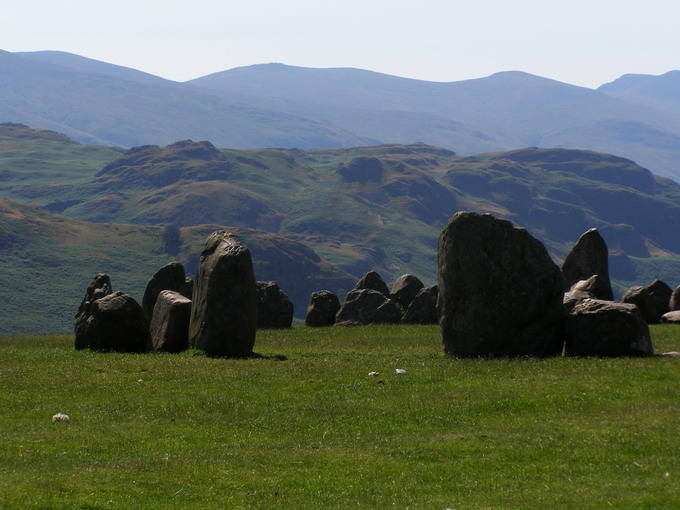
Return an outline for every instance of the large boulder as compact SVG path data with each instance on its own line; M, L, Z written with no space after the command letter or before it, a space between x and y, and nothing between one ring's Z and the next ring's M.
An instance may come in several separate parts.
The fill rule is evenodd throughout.
M680 310L680 286L678 286L673 292L670 301L670 311L676 311Z
M332 326L335 322L336 315L341 307L338 297L330 291L324 290L312 293L306 313L305 324L311 327L323 327Z
M192 301L178 292L163 289L158 295L154 309L150 326L150 333L153 352L162 352L178 353L188 348L188 336Z
M642 318L639 310L635 305L615 302L591 299L586 299L576 305L567 318L564 327L565 353L569 356L602 356L606 357L629 356L650 356L654 353L648 326Z
M438 323L437 308L438 286L427 287L420 290L413 300L402 318L401 322L405 324L434 324Z
M424 288L424 284L416 277L410 274L405 274L395 280L392 286L390 294L390 298L397 302L404 310L407 310L420 290Z
M169 290L177 292L190 300L192 296L192 282L186 278L184 267L179 262L172 262L159 269L152 277L146 287L142 300L142 307L147 316L151 319L158 295L162 290Z
M439 297L438 302L439 316L445 352L456 356L544 356L557 355L562 352L561 327L566 312L563 305L564 283L560 270L552 261L544 246L525 230L489 214L482 215L470 212L458 212L449 222L440 235L438 248Z
M677 311L671 311L664 314L661 319L662 322L667 323L680 324L680 311L676 310Z
M666 283L661 280L657 279L647 286L647 290L654 304L659 317L670 311L670 303L673 291Z
M361 279L357 281L353 290L365 290L363 289L373 290L379 292L389 299L390 295L387 285L378 273L374 271L370 271L364 275Z
M258 302L257 307L257 328L270 329L291 328L294 312L294 305L289 299L285 292L283 292L275 282L269 281L267 282L256 282L256 286Z
M367 289L350 291L336 317L336 325L355 325L378 324L391 324L400 322L402 314L397 303L387 297L378 291Z
M138 353L146 352L149 341L149 322L140 305L130 296L119 291L107 295L92 302L89 308L89 316L81 326L77 335L81 336L76 341L77 348L87 348L97 351L133 352Z
M112 293L111 281L109 275L100 273L95 276L88 286L84 297L75 315L75 348L79 350L89 348L89 339L85 334L86 327L94 309L94 302Z
M257 294L252 262L249 250L241 244L237 236L227 231L217 231L209 236L201 256L195 279L192 311L189 332L189 347L200 349L210 356L231 357L248 357L252 355L256 332L257 318Z
M620 301L623 303L632 304L638 307L642 316L643 320L649 324L654 324L659 322L661 316L658 312L650 294L646 287L639 286L635 286L628 289Z
M594 275L598 275L598 279L594 283L598 285L590 290L598 299L613 300L613 294L609 277L608 260L608 249L604 240L596 228L589 230L582 235L566 257L562 268L562 272L565 282L565 291L570 290L573 285L582 280L587 280Z

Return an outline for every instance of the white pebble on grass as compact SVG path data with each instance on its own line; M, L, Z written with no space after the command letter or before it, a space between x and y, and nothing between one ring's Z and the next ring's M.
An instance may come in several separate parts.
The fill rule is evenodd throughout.
M406 370L398 368L396 370L396 374L403 375L401 374L405 374L407 373Z
M380 374L378 372L374 371L371 372L370 371L368 375L372 377L376 377Z
M57 413L52 417L52 421L54 422L69 421L70 419L68 415L61 413Z

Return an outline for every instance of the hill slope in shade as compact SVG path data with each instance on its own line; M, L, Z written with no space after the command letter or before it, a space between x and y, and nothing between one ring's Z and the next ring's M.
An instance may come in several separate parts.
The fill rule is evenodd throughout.
M3 305L0 315L0 334L35 333L68 333L72 331L74 314L91 279L98 271L110 274L115 289L131 294L140 302L147 282L160 267L174 259L186 264L189 274L193 274L206 238L214 230L231 228L217 225L203 225L181 230L182 246L177 257L160 253L162 228L134 225L91 223L62 218L34 208L0 198L0 295ZM355 279L324 260L306 246L274 234L248 229L233 229L251 251L257 280L277 280L294 303L297 315L303 317L311 292L325 288L344 295L354 284Z

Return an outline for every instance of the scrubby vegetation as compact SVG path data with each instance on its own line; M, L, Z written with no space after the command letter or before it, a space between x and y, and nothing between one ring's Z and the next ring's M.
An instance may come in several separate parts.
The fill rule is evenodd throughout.
M4 508L386 508L673 508L680 505L680 464L676 446L678 403L680 396L680 360L668 358L630 359L456 359L443 356L438 327L375 326L358 328L296 329L259 332L255 349L262 357L250 360L209 359L194 351L178 355L125 355L74 351L71 336L0 338L0 505ZM657 352L680 350L680 327L669 325L651 327ZM69 422L51 422L58 411L70 416Z

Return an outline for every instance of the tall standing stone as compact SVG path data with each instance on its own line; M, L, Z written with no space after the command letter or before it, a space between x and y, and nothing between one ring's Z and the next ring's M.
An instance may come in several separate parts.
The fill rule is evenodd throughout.
M152 349L156 352L163 352L178 353L188 348L188 335L191 312L191 301L180 293L169 290L163 290L158 294L151 321L150 330Z
M670 301L670 311L676 311L680 310L680 286L678 286L673 292Z
M272 329L289 328L291 327L294 314L294 306L284 291L283 292L275 281L269 281L265 282L256 282L256 287L258 300L257 311L257 329Z
M659 318L670 311L670 302L672 297L673 291L666 283L659 279L657 279L647 286L647 290L655 306L657 314Z
M564 282L560 270L552 261L544 246L525 230L514 226L511 222L498 219L489 214L482 215L470 212L458 212L449 222L440 235L438 249L439 291L438 306L445 353L460 356L547 356L560 354L563 346L560 332L565 313L563 304Z
M232 357L247 357L251 355L255 340L257 319L257 294L252 262L249 250L241 244L237 236L227 231L217 231L210 235L201 256L195 279L189 337L189 347L201 349L211 356Z
M614 300L609 276L608 261L608 247L597 229L592 228L582 235L566 257L561 271L565 281L565 291L570 290L573 285L582 280L587 280L597 274L597 287L588 290L599 299L606 300Z
M90 340L86 333L87 325L94 311L94 302L112 293L112 288L110 278L108 274L98 273L95 276L86 289L86 293L75 315L75 348L78 350L88 348Z
M321 290L323 291L313 292L310 298L306 313L305 324L310 327L323 327L332 326L335 322L336 313L340 310L341 306L338 296L327 290Z

